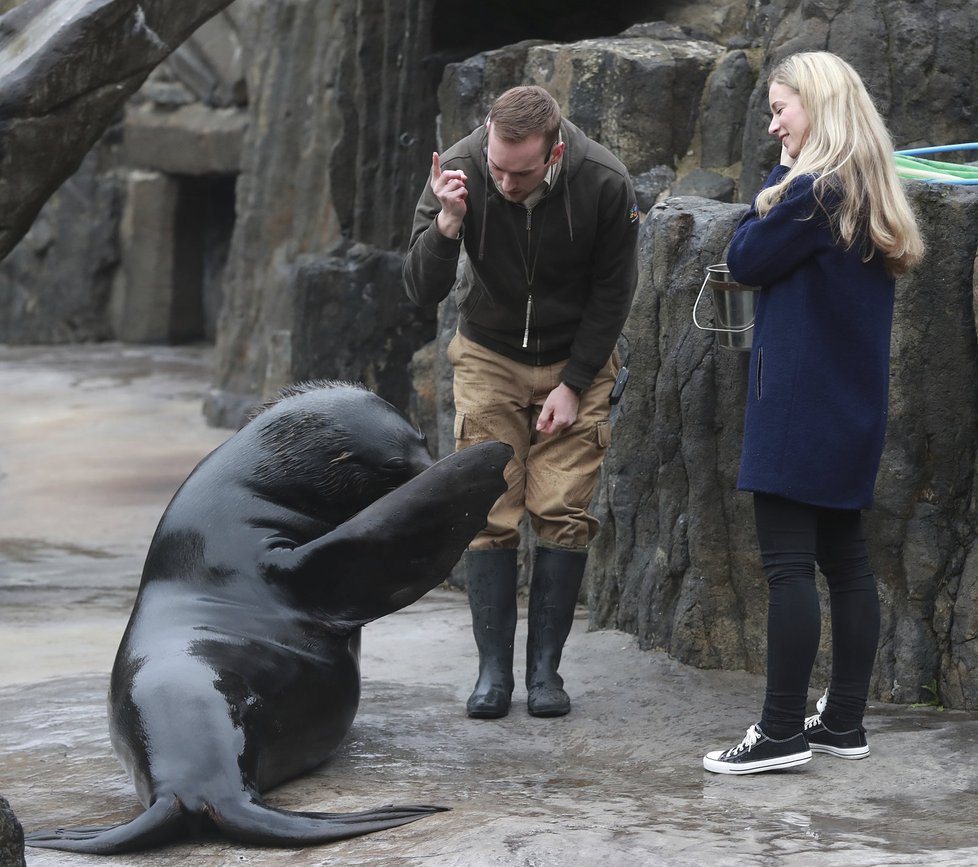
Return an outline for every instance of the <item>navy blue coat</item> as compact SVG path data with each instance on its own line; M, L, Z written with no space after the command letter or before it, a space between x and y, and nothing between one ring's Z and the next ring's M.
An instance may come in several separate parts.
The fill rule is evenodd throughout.
M848 251L835 238L824 211L817 205L810 176L793 181L785 197L761 219L754 206L742 219L729 246L727 262L732 276L741 284L761 287L754 327L738 489L779 495L796 501L830 508L859 509L871 507L884 440L887 418L890 342L895 284L878 254L865 263L859 242ZM765 186L775 185L789 169L780 165L771 172Z

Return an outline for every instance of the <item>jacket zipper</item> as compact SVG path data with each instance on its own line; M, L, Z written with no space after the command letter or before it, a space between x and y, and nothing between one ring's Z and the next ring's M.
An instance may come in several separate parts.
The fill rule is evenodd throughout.
M532 288L529 282L530 278L528 276L528 294L526 310L525 326L522 347L524 349L528 348L529 334L533 301ZM532 209L526 208L526 228L527 246L526 261L529 261L531 250L531 231Z

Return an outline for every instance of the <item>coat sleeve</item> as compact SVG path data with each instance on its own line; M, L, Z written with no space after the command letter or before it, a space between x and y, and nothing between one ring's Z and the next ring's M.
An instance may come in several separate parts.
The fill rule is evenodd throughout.
M402 264L402 278L408 297L418 306L434 306L447 297L455 282L458 261L462 242L461 237L454 239L446 238L438 229L434 221L440 211L440 206L431 188L430 182L427 182L416 208L409 247Z
M561 375L561 381L580 390L590 386L595 376L611 356L630 310L637 283L637 244L639 225L637 205L631 182L627 175L616 179L617 183L607 183L599 199L599 226L595 239L590 298L585 308L579 328L571 347L570 357Z
M737 227L727 251L727 264L732 276L743 285L764 286L779 281L807 259L821 251L832 247L835 243L824 206L817 198L813 189L814 178L809 175L797 178L790 185L783 198L762 217L757 213L756 199ZM787 171L785 167L778 167L769 176L764 188L777 184Z

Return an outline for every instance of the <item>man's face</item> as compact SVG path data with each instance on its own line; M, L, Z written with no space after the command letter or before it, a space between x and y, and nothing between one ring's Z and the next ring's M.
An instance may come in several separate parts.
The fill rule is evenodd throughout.
M559 159L564 147L560 142L548 151L549 142L545 141L542 134L535 134L519 142L508 142L497 137L490 123L487 150L488 168L502 194L509 202L521 203L542 182L549 167Z

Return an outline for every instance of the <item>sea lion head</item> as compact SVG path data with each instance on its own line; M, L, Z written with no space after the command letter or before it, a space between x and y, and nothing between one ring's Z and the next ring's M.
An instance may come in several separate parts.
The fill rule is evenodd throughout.
M275 399L258 408L248 426L254 426L261 453L253 470L255 490L272 499L340 523L432 465L425 436L394 407L359 384L321 379L288 386Z

